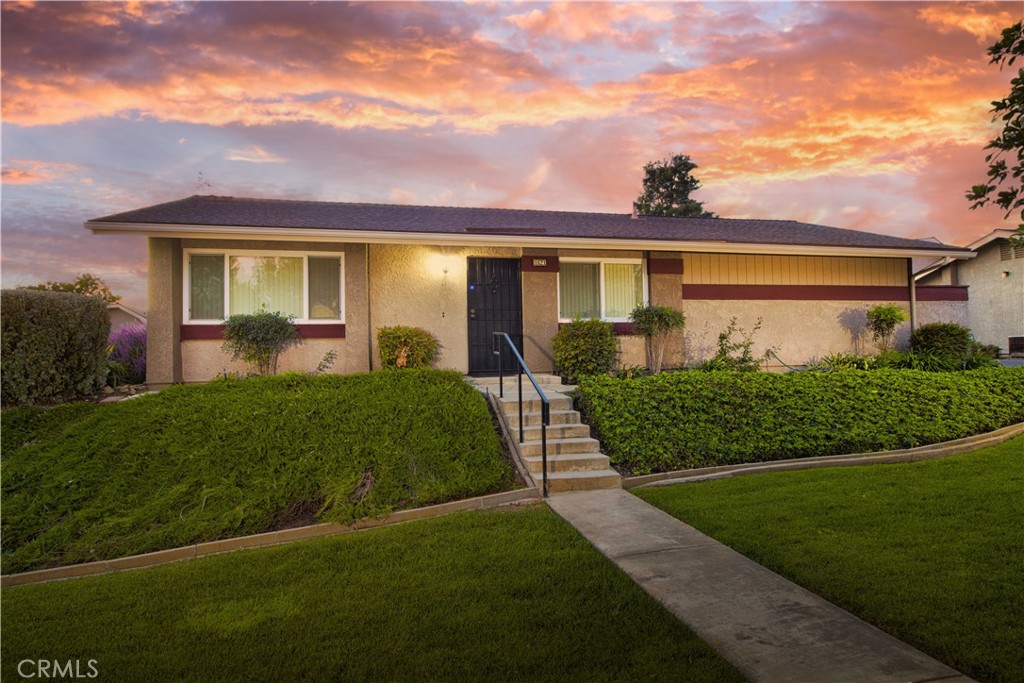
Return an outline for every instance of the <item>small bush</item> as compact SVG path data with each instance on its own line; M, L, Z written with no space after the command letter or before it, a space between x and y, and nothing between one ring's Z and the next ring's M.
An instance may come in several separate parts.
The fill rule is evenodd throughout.
M253 314L237 314L229 316L226 321L223 349L232 353L232 358L236 360L241 359L253 366L257 374L263 376L276 374L279 356L286 349L301 343L297 329L291 317L278 312L259 311Z
M966 327L953 323L930 323L919 327L912 333L910 340L910 350L914 352L930 352L958 358L963 358L969 354L974 340L971 331Z
M138 384L146 381L146 364L147 330L145 326L140 324L130 324L110 333L108 340L108 358L111 365L111 372L115 379L116 383L125 383Z
M997 365L998 347L982 345L975 341L970 329L954 323L931 323L920 327L911 334L910 347L911 353L945 357L953 370L972 369Z
M4 290L0 302L2 314L2 373L2 405L28 405L42 403L53 403L90 397L105 383L108 371L106 352L110 323L106 304L99 298L71 293L29 290Z
M881 304L868 309L866 316L868 326L872 333L874 341L878 344L880 351L885 352L892 348L892 338L897 326L904 322L908 319L907 315L901 307L891 304Z
M977 344L975 348L975 355L983 358L998 359L1000 352L1000 346L989 344Z
M440 343L431 333L421 328L406 326L381 327L377 333L380 361L383 368L431 368L439 356Z
M694 372L668 373L630 381L596 376L581 379L576 400L615 466L635 474L715 465L907 448L969 436L1024 421L1024 368L988 368L968 372L938 373L899 370L775 373Z
M706 372L722 371L757 372L768 358L773 349L770 349L760 356L756 357L752 354L753 337L760 329L763 320L759 318L749 333L736 326L737 319L733 317L726 329L719 334L717 351L715 356L698 364L695 369ZM732 336L738 332L741 337L741 341L734 341Z
M612 324L595 319L584 320L577 317L572 323L563 324L551 342L557 371L571 382L575 382L578 378L589 375L604 375L611 371L615 364L618 351L618 343L615 337Z
M669 336L672 331L682 329L685 325L685 316L679 310L666 306L647 305L636 307L629 316L630 321L635 325L637 332L645 338L646 352L649 374L657 374L661 372L663 364L665 350L668 343Z

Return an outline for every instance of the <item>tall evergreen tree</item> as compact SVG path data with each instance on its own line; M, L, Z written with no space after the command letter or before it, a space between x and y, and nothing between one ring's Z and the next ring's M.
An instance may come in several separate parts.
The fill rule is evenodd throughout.
M701 187L701 182L690 174L697 166L688 155L676 154L671 159L646 163L644 167L643 192L634 203L634 210L640 215L663 216L677 216L707 218L718 218L716 214L705 210L702 203L690 198L690 194Z

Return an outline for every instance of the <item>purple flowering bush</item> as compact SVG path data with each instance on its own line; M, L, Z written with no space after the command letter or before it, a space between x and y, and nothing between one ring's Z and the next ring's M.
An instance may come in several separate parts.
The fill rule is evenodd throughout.
M112 374L117 382L135 384L144 382L146 377L146 326L139 324L130 324L112 332L108 338L109 352L109 357L112 367Z

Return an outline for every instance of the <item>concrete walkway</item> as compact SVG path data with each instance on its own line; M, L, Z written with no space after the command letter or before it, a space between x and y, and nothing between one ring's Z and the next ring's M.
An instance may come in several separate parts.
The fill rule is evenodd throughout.
M844 682L857 683L967 683L969 678L761 566L621 489L560 494L549 498L549 505L638 583L752 681L808 683Z

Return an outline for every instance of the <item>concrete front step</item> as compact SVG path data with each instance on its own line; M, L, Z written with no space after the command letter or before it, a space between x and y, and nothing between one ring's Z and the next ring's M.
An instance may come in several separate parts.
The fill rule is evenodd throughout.
M548 397L549 401L550 410L565 410L572 409L572 399L568 397L558 394L553 394ZM497 399L506 413L507 414L518 414L518 398L507 395L503 398ZM542 402L536 395L529 397L524 397L523 404L523 412L539 412L542 407Z
M555 388L543 387L544 393L549 400L556 398L571 397L570 391L575 387L563 387ZM505 387L504 396L501 396L496 388L490 388L490 393L501 400L512 400L517 402L519 397L518 391L514 388ZM524 388L523 396L524 400L534 400L539 399L539 395L532 387Z
M578 438L590 437L590 429L589 425L578 423L573 423L569 424L552 424L547 427L547 438L549 443L553 440L559 439ZM541 441L541 428L539 424L534 426L527 424L524 428L524 441L528 442ZM516 434L518 437L518 429Z
M578 412L574 410L556 410L552 408L549 414L551 426L567 424L580 424L580 416ZM524 412L524 426L528 429L535 426L538 427L542 422L542 416L540 410L536 411ZM517 407L513 406L510 410L507 406L505 409L506 418L511 428L517 429L519 423Z
M601 453L576 453L552 455L548 453L547 464L549 475L555 472L571 472L596 471L603 472L610 469L609 458ZM523 458L529 471L534 474L541 474L543 467L543 461L540 456Z
M600 443L595 439L588 437L576 437L560 439L547 439L547 455L567 454L596 453L600 451ZM520 454L525 458L542 455L542 441L525 441L519 445Z
M600 489L613 489L621 487L621 476L612 469L601 471L573 471L549 473L548 477L549 493L556 493L572 491L580 491ZM538 475L538 485L540 485L540 479Z
M541 373L535 373L534 377L542 386L557 385L561 385L562 381L561 377L556 375ZM478 377L473 377L467 378L471 383L481 386L498 386L500 377L496 376ZM515 372L504 374L504 382L507 389L510 386L514 386L517 381L517 376ZM530 383L528 378L524 373L523 378L524 386Z

